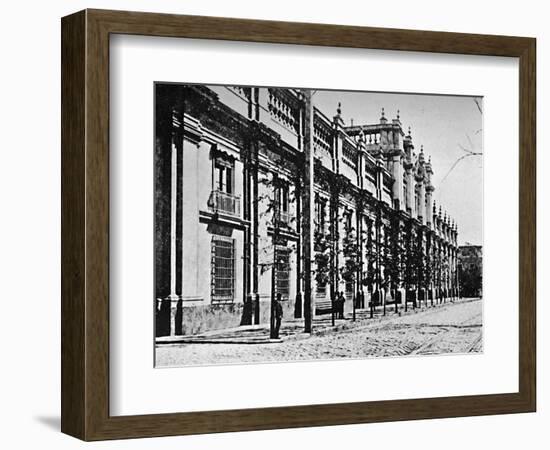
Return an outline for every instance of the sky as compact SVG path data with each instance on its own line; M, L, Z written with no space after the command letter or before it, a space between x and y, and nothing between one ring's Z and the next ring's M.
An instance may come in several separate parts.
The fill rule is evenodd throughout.
M333 91L316 91L313 97L314 105L331 119L335 114L340 101L344 125L350 125L352 119L354 125L379 123L382 107L389 122L395 118L398 110L404 131L410 126L415 152L419 152L423 144L426 161L430 155L433 169L432 183L435 188L433 199L457 222L459 246L468 243L482 246L483 234L482 226L483 192L483 159L481 155L465 157L456 163L462 156L467 154L464 149L477 153L483 153L483 119L481 111L483 107L482 97L456 96Z

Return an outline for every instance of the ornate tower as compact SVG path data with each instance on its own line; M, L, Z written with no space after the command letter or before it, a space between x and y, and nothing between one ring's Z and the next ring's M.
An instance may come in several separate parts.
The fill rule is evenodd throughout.
M433 220L432 195L434 190L434 186L432 184L432 179L433 171L431 163L431 156L430 156L426 165L425 166L425 180L426 202L425 213L426 223L429 228L433 227L432 226Z
M425 161L423 149L423 146L421 146L421 150L418 156L415 167L415 177L416 185L417 201L416 216L419 221L423 224L425 224L426 215L425 200Z
M408 130L408 135L404 138L403 142L403 146L405 154L403 161L403 165L405 172L405 178L407 186L406 193L406 197L404 200L406 210L412 218L415 212L414 195L414 191L415 187L413 181L413 154L414 146L412 140L411 131L410 126Z

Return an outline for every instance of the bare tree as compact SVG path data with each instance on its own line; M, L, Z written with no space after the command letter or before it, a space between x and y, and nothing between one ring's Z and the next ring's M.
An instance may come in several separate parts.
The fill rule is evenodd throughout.
M478 156L482 156L483 152L476 149L469 134L465 133L466 137L468 141L468 148L459 143L457 144L460 149L464 152L452 165L439 184L442 184L445 180L456 167L460 162L469 157ZM478 98L473 97L473 100L481 116L483 114L482 105ZM474 134L478 134L483 130L479 129Z

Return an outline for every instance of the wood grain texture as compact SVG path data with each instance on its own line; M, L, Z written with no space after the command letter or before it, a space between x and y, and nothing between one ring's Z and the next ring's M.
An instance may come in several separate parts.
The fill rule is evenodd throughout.
M531 405L533 412L536 408L536 42L533 38L520 57L520 61L519 150L519 265L519 368L520 372L519 377L520 392Z
M62 121L61 138L62 148L61 171L62 175L61 186L62 199L61 212L62 247L61 251L62 277L61 281L62 293L61 313L62 317L61 344L62 361L61 380L62 385L61 426L62 431L82 438L85 432L84 413L86 408L85 401L85 316L84 312L85 252L84 240L85 230L84 204L85 134L85 12L80 12L62 19Z
M264 21L114 11L86 10L62 19L62 364L62 431L82 439L91 440L207 433L449 417L535 411L536 402L536 342L535 189L536 151L535 98L535 39L527 38ZM109 33L162 36L361 48L519 57L520 63L520 198L519 323L520 329L519 392L506 394L301 406L221 411L114 417L109 416L109 74Z

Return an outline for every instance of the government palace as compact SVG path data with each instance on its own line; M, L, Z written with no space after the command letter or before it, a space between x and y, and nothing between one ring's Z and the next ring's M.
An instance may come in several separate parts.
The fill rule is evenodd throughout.
M343 297L346 316L393 313L403 309L442 302L459 296L457 265L458 249L456 224L433 199L432 163L422 146L414 145L410 130L405 131L398 113L391 119L383 112L369 124L345 124L339 104L332 113L316 108L314 94L298 89L156 83L155 88L155 298L156 336L189 335L210 330L269 323L274 297L283 305L283 319L313 317L334 313L334 300Z

